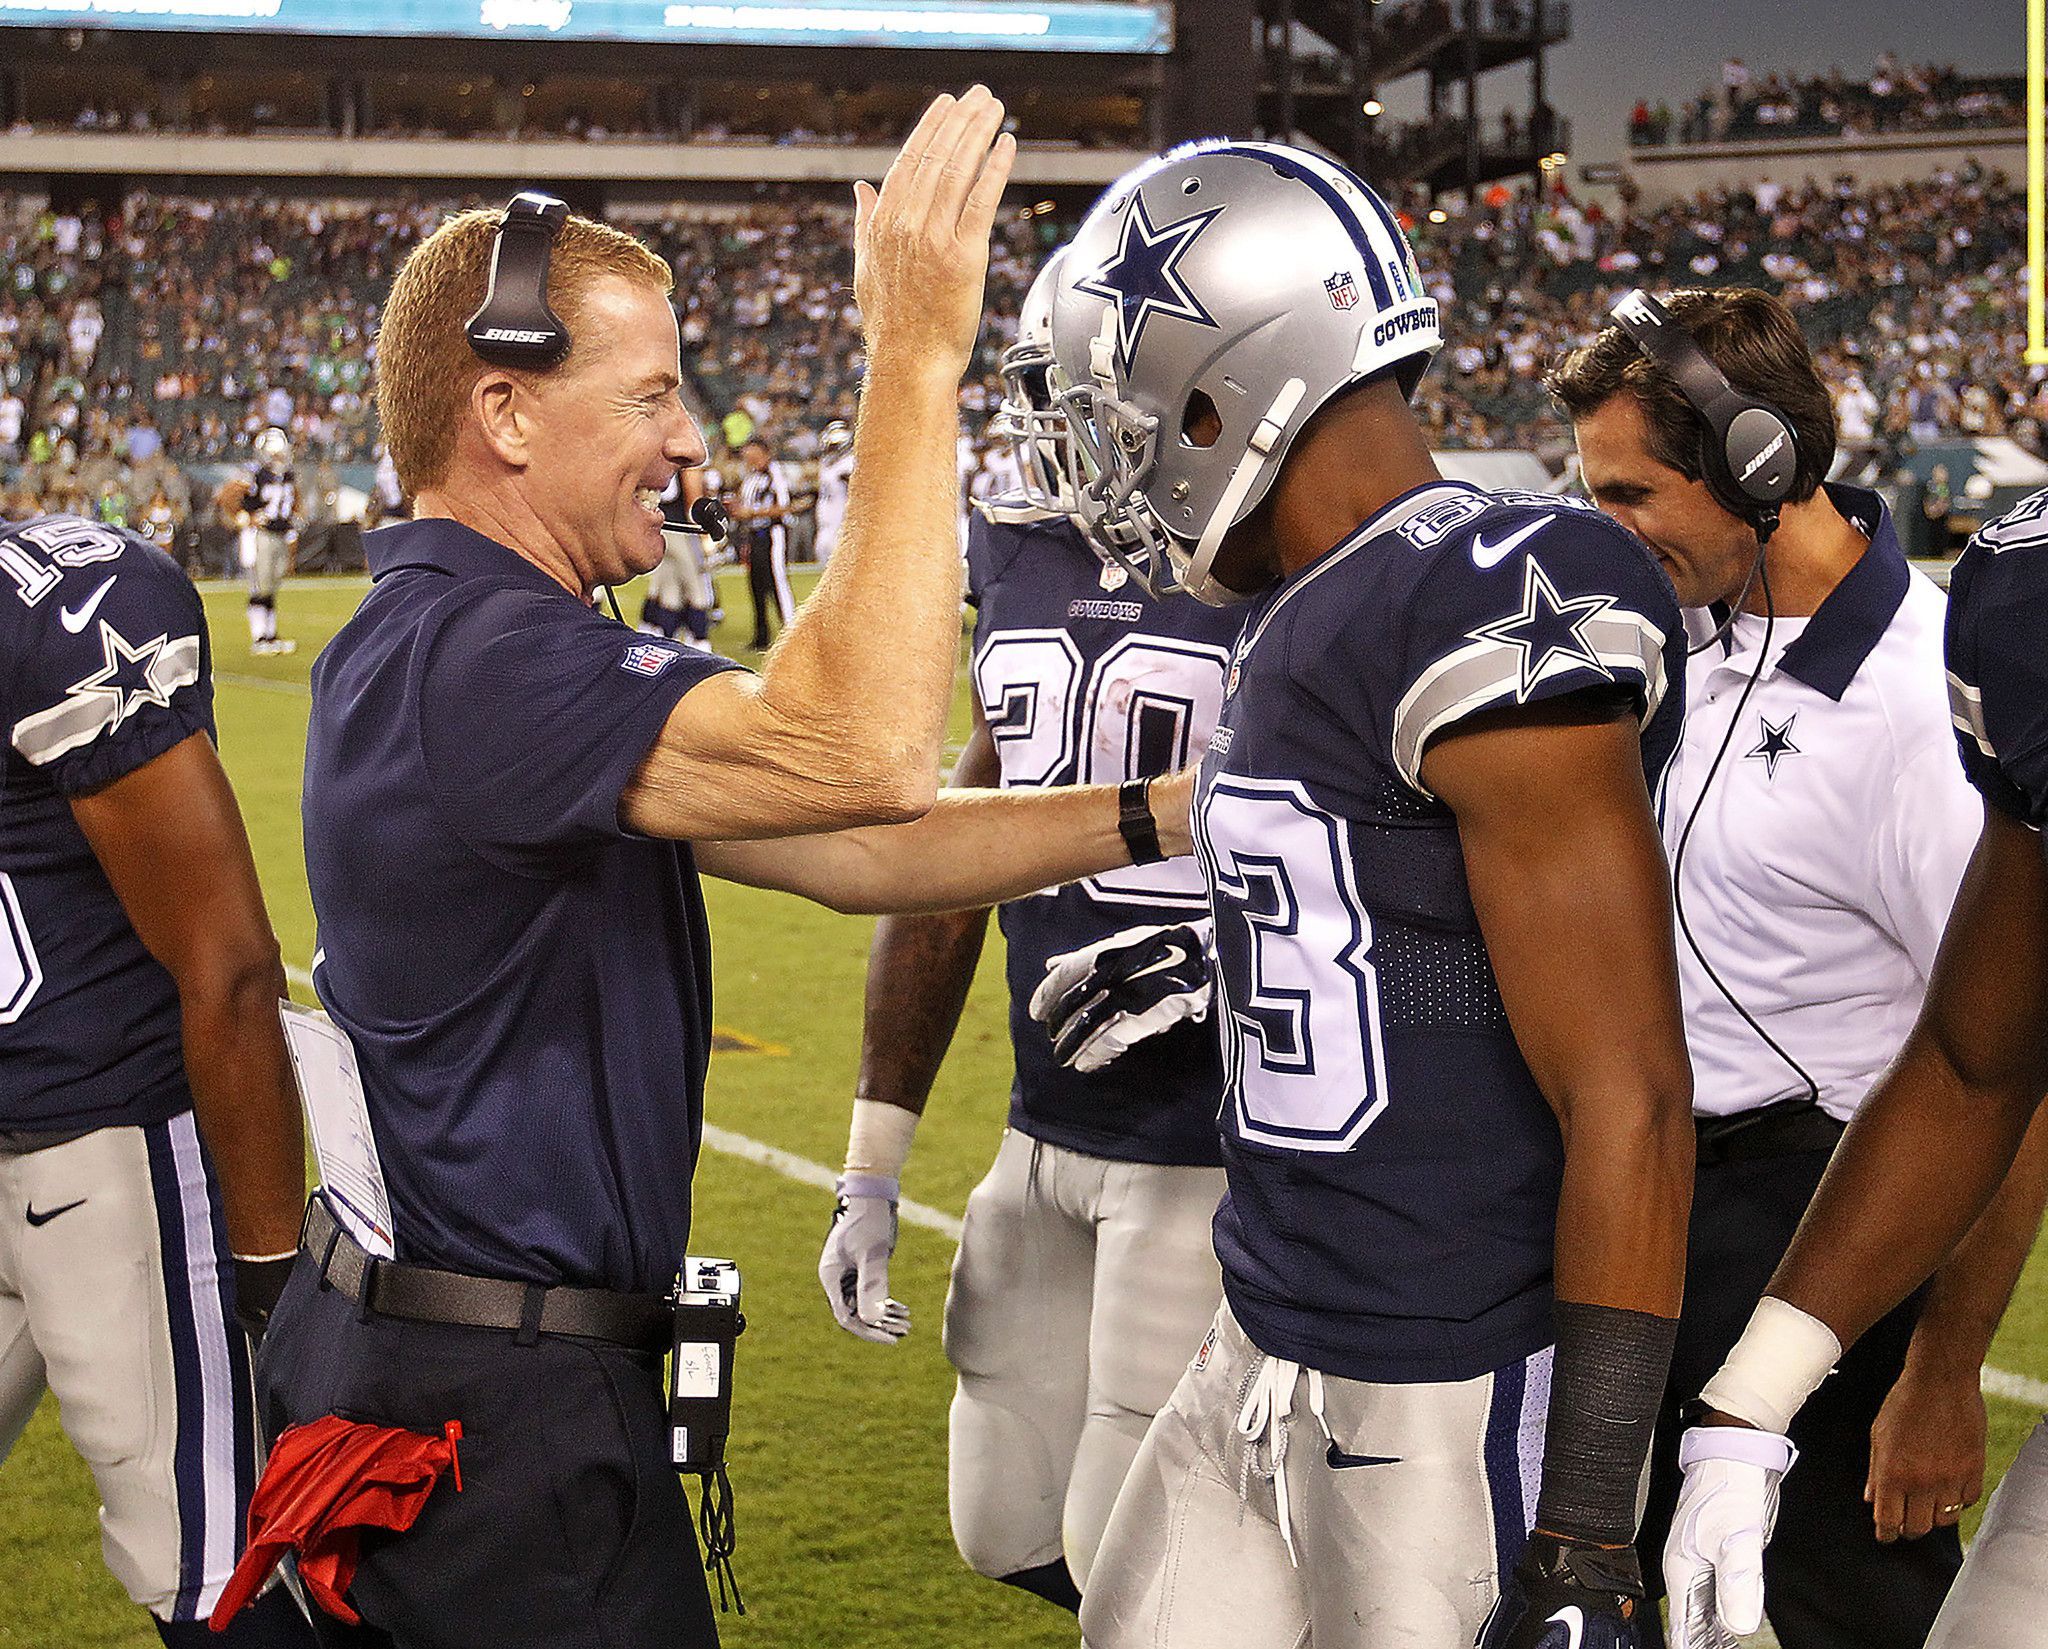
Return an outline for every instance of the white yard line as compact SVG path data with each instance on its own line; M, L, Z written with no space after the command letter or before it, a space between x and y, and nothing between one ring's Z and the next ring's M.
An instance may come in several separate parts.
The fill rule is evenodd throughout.
M795 1181L829 1192L836 1188L837 1171L825 1165L735 1131L706 1122L702 1141L707 1148L769 1169ZM2048 1382L1985 1364L1980 1373L1980 1387L1986 1395L2048 1412ZM940 1209L904 1198L898 1205L899 1219L939 1234L958 1244L963 1230L961 1219ZM285 971L291 983L311 990L313 977L307 969L288 966Z

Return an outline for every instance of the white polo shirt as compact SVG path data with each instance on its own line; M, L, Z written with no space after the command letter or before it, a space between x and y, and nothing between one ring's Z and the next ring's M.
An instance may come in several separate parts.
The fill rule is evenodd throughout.
M1950 728L1943 649L1944 595L1907 566L1881 501L1865 489L1830 486L1835 507L1871 540L1868 550L1812 616L1776 622L1770 660L1729 733L1765 631L1763 618L1745 616L1688 664L1686 726L1658 805L1677 879L1679 964L1698 1115L1726 1115L1809 1094L1808 1082L1751 1027L1712 980L1707 967L1807 1075L1829 1115L1848 1120L1901 1045L1918 1013L1939 939L1982 822L1982 805L1963 774ZM1696 610L1686 615L1697 645L1718 621ZM1702 806L1700 791L1724 738L1731 741Z

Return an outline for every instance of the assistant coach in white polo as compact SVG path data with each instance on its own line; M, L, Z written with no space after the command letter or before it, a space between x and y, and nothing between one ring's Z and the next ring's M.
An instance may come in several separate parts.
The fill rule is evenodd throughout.
M1685 735L1658 802L1678 900L1681 972L1700 1146L1683 1311L1640 1542L1645 1575L1655 1575L1676 1489L1677 1406L1718 1368L1789 1242L1842 1130L1912 1028L1954 895L1981 826L1981 808L1956 759L1945 694L1941 591L1909 568L1877 494L1823 482L1836 448L1832 405L1795 320L1778 300L1758 291L1674 293L1665 307L1737 392L1777 408L1797 436L1798 472L1761 564L1756 526L1723 506L1706 481L1706 423L1667 372L1616 326L1562 361L1548 383L1572 420L1590 496L1649 545L1674 581L1692 633ZM1985 1425L1977 1372L2038 1226L2044 1193L2043 1143L2032 1138L1994 1205L1930 1287L1870 1332L1802 1412L1792 1434L1800 1452L1766 1561L1770 1618L1785 1649L1919 1649L1961 1560L1956 1521L1981 1490Z

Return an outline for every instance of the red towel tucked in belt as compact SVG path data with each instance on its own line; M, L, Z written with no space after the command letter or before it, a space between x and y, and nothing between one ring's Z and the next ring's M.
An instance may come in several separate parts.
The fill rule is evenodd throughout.
M462 1484L456 1445L462 1434L460 1421L449 1421L440 1437L329 1416L287 1429L276 1441L250 1503L247 1547L209 1620L212 1631L223 1631L233 1616L255 1597L286 1550L297 1550L299 1575L311 1597L324 1611L354 1625L360 1618L343 1598L355 1575L361 1530L405 1531L415 1522L444 1470L451 1471L458 1493Z

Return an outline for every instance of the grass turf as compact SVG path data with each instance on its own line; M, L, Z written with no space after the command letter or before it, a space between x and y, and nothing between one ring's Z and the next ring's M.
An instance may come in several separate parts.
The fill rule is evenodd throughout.
M951 1382L937 1339L951 1245L934 1233L905 1225L891 1280L918 1325L900 1347L874 1347L837 1331L820 1297L813 1267L829 1209L823 1194L750 1164L708 1152L698 1171L694 1249L737 1257L745 1273L749 1330L741 1345L733 1461L740 1530L738 1566L750 1613L721 1622L728 1644L771 1649L886 1642L901 1649L1000 1641L1009 1649L1073 1644L1072 1617L971 1575L952 1548L945 1515L945 1413ZM707 1104L710 1120L823 1163L835 1163L842 1148L858 1044L862 974L871 926L786 897L709 882L719 1024L784 1052L719 1053L713 1060ZM287 963L303 970L314 946L300 851L298 797L311 661L360 600L362 581L294 581L280 597L280 628L300 643L288 657L251 656L237 590L208 588L221 749L235 781ZM99 1562L93 1483L62 1437L48 1399L0 1475L0 1649L147 1649L158 1640ZM997 939L992 939L905 1182L906 1195L957 1213L992 1154L1004 1115L1010 1071ZM1992 1353L1999 1367L2048 1379L2048 1269L2037 1252ZM1993 1482L2037 1418L2021 1404L1990 1400ZM734 654L743 640L744 589L728 574L722 584L731 615L714 640ZM965 696L954 707L954 738L965 739Z

